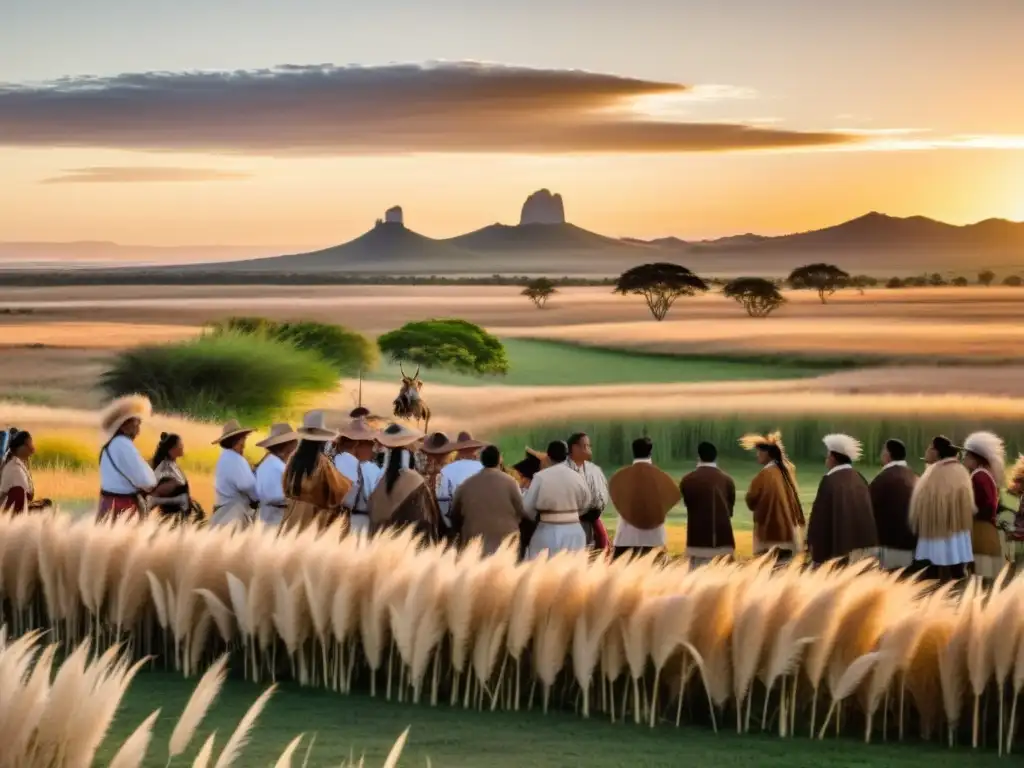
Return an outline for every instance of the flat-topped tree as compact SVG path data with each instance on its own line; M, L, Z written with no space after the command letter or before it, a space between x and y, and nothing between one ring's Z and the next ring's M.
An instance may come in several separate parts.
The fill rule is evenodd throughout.
M618 278L613 292L624 295L630 294L643 296L652 315L658 321L663 320L674 303L678 298L707 292L709 288L706 282L686 268L676 264L659 262L641 265L626 271Z
M851 280L850 275L835 265L823 263L816 263L799 267L792 271L787 281L793 289L809 289L817 292L821 303L827 303L827 298L837 291L850 285Z
M978 283L987 287L992 284L996 277L995 273L990 270L984 270L978 273Z
M528 297L535 305L539 309L543 309L549 298L557 292L557 289L554 282L548 278L544 277L540 277L530 281L522 291L521 295Z
M455 372L476 375L505 375L509 369L509 362L504 348L500 340L475 324L457 318L446 318L412 322L378 337L378 346L381 352L393 362L415 364L427 369L444 369Z
M750 277L741 277L728 282L722 289L723 295L740 303L751 317L766 317L784 304L786 300L774 283L764 278Z

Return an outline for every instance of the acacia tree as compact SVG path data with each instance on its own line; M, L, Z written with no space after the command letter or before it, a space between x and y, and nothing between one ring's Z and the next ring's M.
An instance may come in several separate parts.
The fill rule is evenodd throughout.
M381 352L393 362L405 362L418 364L426 368L439 368L461 373L480 375L492 374L503 375L509 371L509 362L504 348L500 340L477 325L461 319L448 318L411 322L378 338L378 345Z
M785 303L785 298L774 283L766 279L754 277L742 277L733 280L726 284L722 291L723 295L736 301L743 306L750 317L766 317Z
M851 280L850 275L835 265L823 263L816 263L800 267L792 271L788 279L790 286L795 289L809 289L817 292L821 303L827 303L827 298L839 290L848 286Z
M978 275L978 282L982 285L987 287L990 286L996 277L995 273L990 270L983 270Z
M549 298L557 292L557 289L554 282L548 278L540 277L532 280L528 283L521 293L532 301L538 309L543 309Z
M638 295L643 296L652 315L658 321L662 321L676 300L681 297L709 291L707 283L688 269L680 265L669 263L651 263L635 267L621 274L616 282L614 293L625 295Z

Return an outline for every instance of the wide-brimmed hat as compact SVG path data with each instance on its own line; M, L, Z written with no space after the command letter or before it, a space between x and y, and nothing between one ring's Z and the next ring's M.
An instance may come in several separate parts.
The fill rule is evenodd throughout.
M149 399L141 395L133 395L117 399L110 403L100 416L100 428L108 440L112 438L125 423L131 419L141 419L148 418L152 412L152 407Z
M450 446L450 438L444 433L439 431L431 434L424 439L424 443L421 449L423 453L430 455L445 455L451 452Z
M329 429L326 424L326 418L323 411L309 411L304 416L302 426L296 432L301 440L320 442L330 442L337 438L338 434L335 430Z
M382 446L390 449L403 448L407 448L425 437L422 432L397 423L392 423L377 435L377 442Z
M447 446L447 451L452 452L466 450L478 450L487 446L487 443L475 440L469 432L464 431L459 433L456 439Z
M357 417L341 428L339 432L340 437L356 442L373 442L377 440L378 435L378 431L372 428L366 418L361 417Z
M268 435L265 439L257 443L256 446L262 448L267 449L287 443L299 440L299 434L294 431L290 425L286 423L275 423L269 428Z
M236 419L231 419L223 425L221 434L210 443L216 445L235 437L251 433L255 431L253 428L242 427Z

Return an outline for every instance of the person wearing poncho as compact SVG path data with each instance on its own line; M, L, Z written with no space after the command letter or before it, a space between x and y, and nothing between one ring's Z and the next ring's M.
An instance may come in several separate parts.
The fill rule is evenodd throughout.
M628 555L641 556L650 552L664 550L666 543L665 521L670 511L680 501L680 490L671 477L652 463L653 443L649 437L641 437L632 442L633 463L613 474L608 484L610 496L619 516L614 542L613 558Z
M746 503L753 515L753 553L756 557L773 551L779 560L788 560L803 550L804 532L806 524L797 489L794 468L786 456L780 432L765 435L749 434L740 439L740 446L747 450L755 450L758 463L763 467L753 479L746 495Z
M711 443L703 442L697 448L698 460L696 468L682 479L680 486L681 496L687 511L686 542L686 554L694 566L706 564L719 557L732 557L735 552L735 542L732 523L736 499L736 488L733 479L717 466L718 449Z
M898 570L910 567L913 562L917 539L909 524L910 503L918 478L906 461L907 451L902 441L891 439L886 442L881 454L882 469L870 484L873 511L880 545L879 558L880 566L886 570Z
M447 444L441 449L442 455L455 457L440 469L436 483L436 496L442 520L448 530L452 532L451 507L456 493L461 484L482 471L484 467L479 458L479 453L487 444L474 439L470 433L464 431L459 433L456 440Z
M461 482L453 495L450 518L453 536L461 548L474 539L480 539L484 556L497 551L506 539L519 534L519 527L525 516L522 494L515 480L501 468L501 453L495 445L487 446L480 452L481 470Z
M537 521L537 527L531 538L526 554L527 559L533 559L546 552L552 555L560 551L574 551L587 549L587 541L580 517L586 513L592 499L591 491L581 473L567 463L568 448L565 442L555 441L548 445L547 456L551 466L538 472L533 478L523 500L525 515Z
M438 542L442 537L440 515L435 498L422 475L410 466L409 460L414 447L424 438L423 434L398 424L391 424L378 435L378 443L389 450L388 461L383 475L369 499L370 521L370 534L374 535L381 531L410 527L427 542Z
M975 574L985 580L996 579L1006 563L998 525L998 517L1005 472L1005 448L1002 439L990 432L975 432L967 437L964 443L963 465L969 470L976 509L972 527L972 547Z
M862 456L861 444L855 439L845 434L829 434L822 440L827 451L826 462L827 471L818 488L807 529L807 541L812 563L819 566L835 558L849 564L868 557L878 557L878 537L872 507L870 488L866 480L852 465Z
M352 482L339 472L324 450L325 445L333 442L338 436L337 432L327 427L322 412L309 412L304 418L303 424L296 432L300 442L286 464L282 482L287 502L281 525L283 532L289 532L296 529L301 532L314 525L321 531L331 525L342 513L343 500L352 487Z
M925 458L928 466L916 485L912 494L909 519L911 528L918 537L915 553L914 571L923 571L925 578L943 581L958 580L970 574L973 563L972 532L975 511L974 494L970 473L959 461L959 449L945 436L937 436L930 443Z

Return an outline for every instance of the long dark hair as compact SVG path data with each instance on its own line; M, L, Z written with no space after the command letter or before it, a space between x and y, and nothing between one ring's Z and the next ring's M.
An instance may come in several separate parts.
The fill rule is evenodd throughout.
M399 477L400 472L403 468L403 455L408 452L406 448L395 448L390 450L384 476L386 492L390 494Z
M792 493L796 506L802 516L803 510L798 490L789 470L786 459L782 452L781 448L775 443L757 445L759 449L764 450L779 469L786 485Z
M320 458L323 454L323 443L309 440L301 440L288 463L286 471L285 484L293 496L298 496L301 492L302 481L308 476L312 475L316 468Z
M17 451L31 439L31 434L27 431L12 429L7 447L7 453L3 458L2 465L6 465L10 460L16 456Z
M160 438L150 462L150 466L155 469L162 463L169 458L170 451L181 442L180 436L174 433L161 432Z

